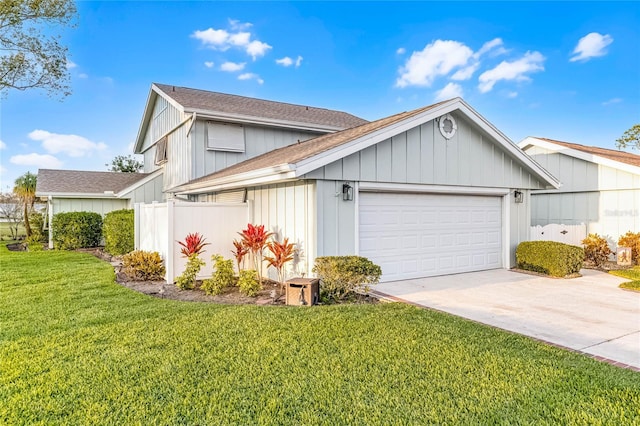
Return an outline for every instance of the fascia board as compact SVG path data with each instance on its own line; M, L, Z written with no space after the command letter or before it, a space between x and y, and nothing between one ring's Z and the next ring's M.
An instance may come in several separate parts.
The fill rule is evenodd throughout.
M210 188L222 185L226 185L239 182L260 181L263 179L270 179L275 178L275 180L282 179L295 178L295 170L290 164L283 164L277 166L265 168L243 173L235 174L219 178L191 184L183 184L167 190L165 192L181 194L196 194L210 191Z
M392 137L402 132L432 120L455 109L460 99L456 99L428 110L422 113L399 122L395 123L336 147L296 163L296 172L297 176L301 176L326 165L360 151Z
M231 189L263 185L274 183L279 183L297 180L297 178L291 173L287 173L273 174L246 179L237 179L226 181L213 182L205 188L180 191L176 191L175 194L182 195L200 194L207 192L214 192ZM166 192L173 192L170 190Z
M542 140L534 137L528 137L521 141L519 145L523 149L529 146L536 146L579 159L609 167L633 174L640 175L640 167L635 166L606 158L596 154L592 154L547 141Z
M325 126L309 123L281 120L263 118L252 116L248 116L237 114L228 114L205 110L197 109L187 109L186 113L196 113L199 119L248 124L254 124L264 126L278 127L309 131L321 133L333 133L344 129L340 127L332 126Z

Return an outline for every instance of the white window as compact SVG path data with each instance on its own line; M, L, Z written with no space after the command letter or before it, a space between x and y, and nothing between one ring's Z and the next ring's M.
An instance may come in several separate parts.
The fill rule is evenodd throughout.
M245 143L244 128L240 125L227 123L211 122L207 122L207 149L211 150L235 152L245 152Z
M165 163L167 160L167 138L166 136L162 138L156 143L155 162L155 164L158 165Z

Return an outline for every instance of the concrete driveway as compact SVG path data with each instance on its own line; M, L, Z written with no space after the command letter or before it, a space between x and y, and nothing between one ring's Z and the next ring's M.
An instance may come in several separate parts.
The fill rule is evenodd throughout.
M628 366L640 371L640 293L621 290L617 285L628 280L594 270L581 270L582 277L573 279L558 279L542 277L501 269L488 271L376 284L374 290L395 299L446 312L486 324L528 336Z

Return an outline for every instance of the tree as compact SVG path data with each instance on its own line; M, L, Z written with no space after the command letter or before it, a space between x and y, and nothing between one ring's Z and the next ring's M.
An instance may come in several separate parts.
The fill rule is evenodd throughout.
M105 166L111 166L108 170L112 172L133 173L139 172L143 167L143 163L137 160L131 155L123 156L125 155L117 155L111 162L111 164L105 164Z
M15 180L15 185L13 191L23 205L23 218L27 237L31 236L32 233L29 221L29 213L33 208L36 198L35 193L36 191L37 175L28 172Z
M636 124L626 131L624 133L620 138L616 140L616 144L618 148L625 148L640 149L640 124Z
M64 96L70 94L69 77L67 66L67 48L60 44L60 35L51 34L51 28L57 26L71 25L76 12L75 3L71 0L1 0L0 5L0 93L5 94L8 89L25 90L34 88L45 89L49 94L60 93ZM43 26L47 27L45 31L39 30Z
M22 221L23 217L21 202L14 193L0 193L0 217L7 221L9 225L10 235L12 240L17 240L19 235L19 225Z

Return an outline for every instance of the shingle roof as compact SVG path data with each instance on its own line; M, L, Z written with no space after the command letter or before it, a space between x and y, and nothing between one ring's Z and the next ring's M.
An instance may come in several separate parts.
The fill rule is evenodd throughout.
M187 111L200 110L251 117L321 125L343 129L353 127L367 122L366 120L344 112L308 106L271 101L215 92L169 85L154 83L161 91L181 105Z
M295 144L280 148L231 166L206 176L190 181L187 185L202 183L212 180L233 175L285 164L294 164L306 159L382 129L393 124L427 111L448 101L447 101L410 111L401 113L335 133L324 135Z
M545 138L535 137L538 139L563 146L583 152L627 164L640 167L640 155L638 155L622 151L590 146L560 141Z
M147 174L136 173L101 172L91 171L42 169L38 170L36 193L42 195L53 193L101 194L108 190L117 193L147 176Z

